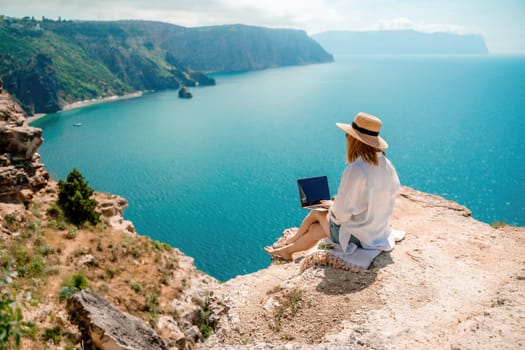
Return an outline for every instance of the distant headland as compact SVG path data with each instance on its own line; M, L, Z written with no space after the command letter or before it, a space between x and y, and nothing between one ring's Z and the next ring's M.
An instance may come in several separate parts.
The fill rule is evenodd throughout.
M464 35L443 32L429 33L418 32L413 30L390 30L388 31L327 31L316 34L312 36L326 50L334 54L406 54L410 55L415 54L430 55L453 54L488 54L489 51L483 38L479 35L470 34Z

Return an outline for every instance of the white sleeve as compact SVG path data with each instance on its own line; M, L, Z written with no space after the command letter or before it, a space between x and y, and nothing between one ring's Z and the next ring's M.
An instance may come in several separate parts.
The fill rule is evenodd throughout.
M366 175L363 170L357 164L349 164L343 173L335 200L330 210L331 214L331 218L336 224L340 225L350 220L352 216L357 215L367 210L369 199L368 183Z

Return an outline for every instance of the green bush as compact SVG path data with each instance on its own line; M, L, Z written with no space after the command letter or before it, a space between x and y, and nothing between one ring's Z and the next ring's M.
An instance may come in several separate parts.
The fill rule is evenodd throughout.
M44 243L40 244L36 247L36 249L37 253L43 256L47 256L54 253L55 251L53 248Z
M164 250L168 252L170 252L172 249L170 245L166 243L157 240L153 240L151 241L152 245L152 248L157 251Z
M76 274L70 277L70 285L71 285L81 290L89 287L89 284L87 279L81 274Z
M211 326L209 318L210 318L211 311L208 304L204 304L202 305L201 306L201 323L199 326L199 330L201 334L201 340L204 341L208 339L214 329Z
M46 342L50 340L52 340L55 345L57 345L60 343L62 336L62 332L59 326L56 326L52 328L46 328L43 334L42 335L42 339Z
M14 300L10 298L7 294L3 294L0 298L0 350L4 350L18 348L22 337L29 333L31 329L34 325L28 322L24 322L22 313Z
M7 226L9 227L16 223L16 215L12 213L9 214L5 215L4 220Z
M88 288L89 286L88 280L81 274L75 274L70 277L63 285L59 293L59 300L65 300L78 291Z
M492 227L497 229L502 228L508 225L505 221L501 221L497 220L495 222L494 220L491 224Z
M41 255L35 255L31 260L28 265L27 267L28 271L27 271L29 275L34 276L38 276L47 271L47 266L43 259Z
M59 299L61 300L65 300L69 298L70 296L79 291L77 288L70 286L64 286L60 289L59 294Z
M38 234L42 234L42 224L38 222L32 221L30 221L28 225L28 229L27 232L30 236L31 235L34 233Z
M46 211L48 216L52 218L58 219L63 217L63 213L61 209L58 205L57 203L53 203Z
M199 326L199 330L201 334L201 336L203 341L207 340L211 334L213 330L210 326L205 323L203 323Z
M18 264L21 265L27 264L30 260L29 254L26 248L22 246L17 246L19 247L16 247L14 254L15 259Z
M96 225L100 222L100 214L95 211L95 208L97 204L96 200L90 198L95 190L90 188L80 172L76 169L73 169L68 175L66 181L60 180L59 185L58 204L61 208L65 216L70 222L79 227L86 222Z
M133 283L131 286L131 287L135 293L139 294L140 293L142 289L141 285L137 283Z
M65 236L67 239L72 239L76 238L77 233L77 229L75 228L74 228L68 232Z

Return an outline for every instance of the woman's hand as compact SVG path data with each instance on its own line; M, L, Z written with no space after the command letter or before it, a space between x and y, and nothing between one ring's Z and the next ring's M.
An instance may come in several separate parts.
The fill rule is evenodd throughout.
M320 200L320 205L327 208L330 208L333 203L333 201L331 200Z

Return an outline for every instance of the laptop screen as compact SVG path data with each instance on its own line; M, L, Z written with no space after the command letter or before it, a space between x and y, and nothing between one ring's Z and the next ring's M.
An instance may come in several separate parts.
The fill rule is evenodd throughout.
M299 193L302 207L318 204L322 200L329 200L330 196L328 183L327 176L316 177L303 179L299 179L298 182Z

